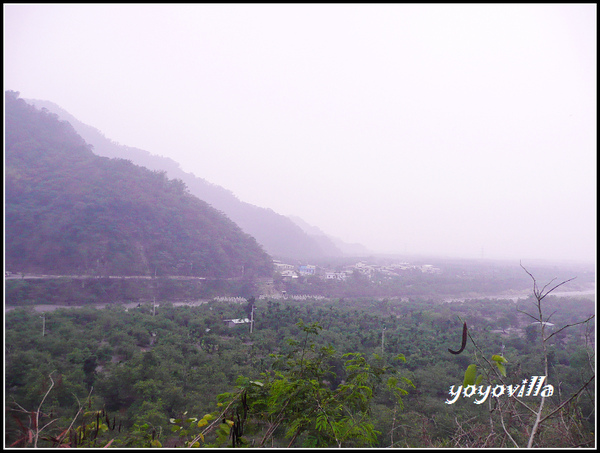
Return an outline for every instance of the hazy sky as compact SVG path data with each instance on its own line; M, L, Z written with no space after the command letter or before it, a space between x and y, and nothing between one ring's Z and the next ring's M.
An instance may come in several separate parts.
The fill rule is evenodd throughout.
M296 215L332 235L383 252L402 252L479 258L596 260L597 72L596 4L502 5L307 4L51 5L4 5L4 88L21 92L21 97L52 101L115 141L175 159L183 169L232 191L242 200L287 215Z

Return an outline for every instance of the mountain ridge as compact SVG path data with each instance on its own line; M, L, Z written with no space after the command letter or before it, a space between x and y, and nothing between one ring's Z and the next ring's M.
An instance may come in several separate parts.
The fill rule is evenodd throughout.
M308 234L318 241L321 241L326 247L326 244L332 244L344 254L351 256L359 256L372 255L373 253L360 243L348 243L340 239L325 233L319 227L309 224L300 217L292 215L287 215L290 219L304 230Z
M18 272L100 276L117 275L143 275L152 276L171 275L224 278L272 277L272 259L252 237L243 231L229 218L204 201L190 194L182 180L166 178L164 171L153 171L123 159L98 156L68 121L59 121L59 116L46 110L39 110L18 97L18 92L6 91L5 98L5 261L7 269Z
M324 234L313 235L305 230L299 222L291 217L279 214L269 208L259 207L242 201L230 191L182 169L179 163L168 157L154 154L142 149L120 144L109 139L99 130L82 122L53 102L34 99L26 99L27 102L39 108L44 108L70 123L87 142L93 145L94 152L99 155L109 157L118 157L128 159L137 164L155 170L166 171L169 177L180 179L186 183L191 193L210 204L222 212L258 241L269 254L280 259L290 259L296 261L305 261L333 256L338 257L357 253L368 253L363 246L348 244L334 237Z

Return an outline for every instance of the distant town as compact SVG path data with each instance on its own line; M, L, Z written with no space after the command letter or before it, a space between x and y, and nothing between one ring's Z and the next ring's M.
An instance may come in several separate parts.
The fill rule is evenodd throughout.
M349 278L355 271L371 279L377 274L392 277L397 277L406 272L417 271L424 273L436 274L441 273L441 269L430 264L414 265L404 262L385 265L368 264L361 261L354 264L345 266L340 270L335 270L309 264L298 265L288 264L282 262L278 260L273 260L275 272L279 274L285 279L292 279L309 276L316 276L326 280L337 280L344 281Z

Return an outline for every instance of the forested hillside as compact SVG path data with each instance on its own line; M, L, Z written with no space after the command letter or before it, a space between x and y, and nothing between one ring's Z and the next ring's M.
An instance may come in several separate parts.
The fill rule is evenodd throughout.
M93 145L93 152L101 156L127 159L152 170L165 171L168 177L184 180L192 194L205 201L224 213L245 231L256 239L270 255L282 258L300 260L314 259L332 256L340 256L344 253L339 248L352 247L340 241L336 243L330 238L322 234L315 237L307 233L289 218L270 209L256 206L242 201L228 190L181 169L178 163L169 158L152 154L147 151L113 142L95 128L83 123L52 102L39 100L26 100L39 108L46 108L50 111L59 115L61 119L68 121L87 142ZM358 249L348 248L353 252Z
M18 98L18 93L8 91L5 97L5 196L6 228L5 259L7 269L14 272L29 272L53 274L108 275L178 275L202 277L237 277L270 276L272 271L271 257L253 239L223 214L191 194L182 180L167 178L164 172L151 171L123 159L111 159L95 155L90 147L74 130L72 126L47 111L40 111Z
M330 447L409 447L496 448L522 446L549 447L594 447L595 413L593 323L580 324L594 312L594 300L549 298L543 299L542 312L553 315L554 330L541 331L526 313L537 316L534 297L516 304L508 300L476 300L445 305L417 297L408 301L365 299L308 300L303 302L250 299L247 303L226 303L215 300L196 307L176 307L162 300L157 308L148 304L126 310L117 304L98 311L92 308L62 309L40 315L31 308L18 308L6 314L5 390L7 406L6 445L18 446L150 447L197 446ZM540 408L541 396L522 394L512 399L502 390L543 374L554 390ZM469 383L469 369L478 374L477 389L453 397L449 390ZM456 356L447 350L460 348L463 320L469 325L464 351ZM224 319L254 317L253 330L248 323L228 328ZM538 409L544 418L532 437ZM494 387L495 396L485 392Z

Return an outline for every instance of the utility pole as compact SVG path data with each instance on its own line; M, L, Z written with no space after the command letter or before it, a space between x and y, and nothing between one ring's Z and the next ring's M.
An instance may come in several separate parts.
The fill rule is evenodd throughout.
M252 304L251 308L251 312L250 329L250 333L254 332L253 331L254 319L254 304Z
M43 316L39 316L43 319L43 326L42 335L44 338L45 334L45 313Z
M156 294L158 289L158 285L156 281L156 268L155 266L155 270L154 281L152 282L153 296L153 317L155 316L156 302Z
M386 328L387 327L383 327L382 334L382 344L381 342L382 355L384 352L384 335Z

